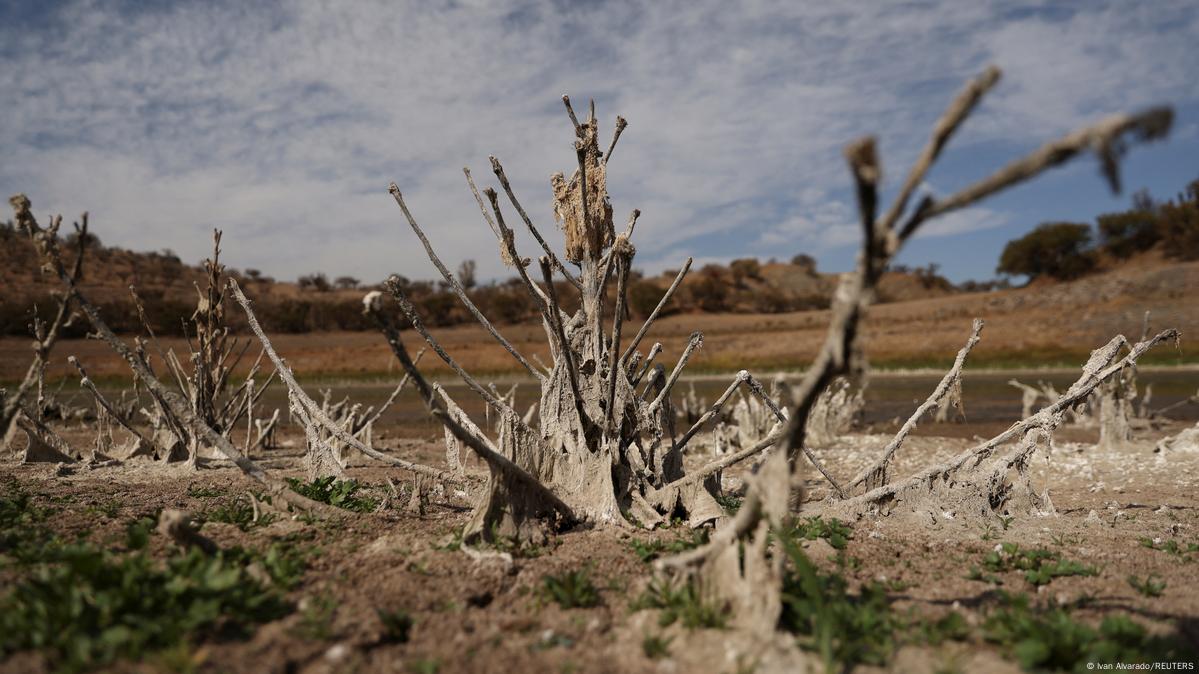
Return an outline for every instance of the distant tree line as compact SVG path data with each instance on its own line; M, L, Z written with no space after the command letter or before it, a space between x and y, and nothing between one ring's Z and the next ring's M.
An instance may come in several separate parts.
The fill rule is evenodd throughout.
M1061 280L1076 279L1099 268L1105 259L1119 261L1156 248L1167 258L1182 260L1199 260L1199 180L1194 180L1175 199L1157 203L1145 190L1134 195L1132 208L1126 211L1105 214L1097 217L1095 227L1085 223L1057 222L1043 223L1024 236L1008 243L1001 254L997 270L999 274L1027 276L1031 279L1046 277Z

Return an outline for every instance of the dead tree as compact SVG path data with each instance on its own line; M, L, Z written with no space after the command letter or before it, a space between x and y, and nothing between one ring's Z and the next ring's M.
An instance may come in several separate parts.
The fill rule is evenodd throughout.
M703 344L702 334L694 333L672 369L652 364L660 344L643 356L637 349L691 266L689 259L650 316L627 343L623 340L628 278L635 252L631 239L640 212L634 210L622 232L616 230L606 187L607 164L624 120L605 153L600 149L597 121L593 113L580 123L564 97L575 132L575 167L569 177L559 172L551 177L555 214L566 240L561 258L551 249L518 200L498 159L490 158L492 169L510 204L544 252L536 263L520 255L495 189L478 190L468 169L464 173L486 223L497 238L501 260L513 267L537 308L553 360L549 367L535 368L485 317L437 254L394 183L389 189L407 222L447 284L488 333L536 380L541 390L535 414L522 416L504 396L480 383L454 360L425 326L394 276L385 285L407 322L487 405L488 418L499 426L494 440L440 387L432 385L421 375L400 337L398 317L385 310L381 293L370 293L364 301L430 409L454 440L447 444L447 471L421 466L372 449L363 453L434 479L464 482L467 478L458 455L462 445L471 449L487 464L488 478L466 531L467 539L502 537L538 538L557 527L577 522L626 526L631 519L648 526L682 514L696 527L724 516L713 497L712 470L694 481L684 474L682 456L689 442L711 421L739 388L745 387L783 421L784 413L748 372L740 371L723 395L682 434L676 432L671 394L690 358ZM311 401L270 345L245 296L231 283L234 296L247 311L248 320L309 423L362 452L365 446ZM579 292L579 309L571 315L563 311L554 276L564 279L569 292ZM612 306L607 306L610 287L614 286Z
M45 407L44 382L45 369L51 352L64 329L70 327L76 316L73 308L75 296L72 290L57 294L55 315L48 324L35 315L31 327L34 338L32 346L33 358L25 376L12 392L0 391L0 435L6 447L16 426L14 422L19 414L28 412L38 423L42 420ZM9 201L14 210L16 226L32 239L40 230L31 211L32 203L23 193L11 197ZM75 283L82 279L84 258L87 244L90 239L88 232L88 215L86 211L74 225L76 236L76 249L73 263L69 274ZM50 225L43 232L46 236L57 237L62 221L61 216L51 219ZM26 398L36 387L37 393L35 403L31 406L26 405ZM29 432L26 425L21 429Z
M47 229L41 228L28 209L29 200L19 195L10 200L15 204L25 205L23 209L18 206L18 213L31 237L45 268L55 275L91 325L95 336L109 345L131 368L137 380L141 382L152 396L164 406L188 434L202 439L250 477L264 486L267 492L279 501L321 517L341 517L343 511L304 497L290 489L285 482L269 475L260 467L246 457L230 442L229 438L206 424L182 395L163 384L148 364L143 350L131 348L116 336L101 317L95 306L86 298L77 285L78 277L66 269L58 243L56 223Z
M771 454L750 481L747 496L736 516L702 547L658 562L659 570L696 577L705 596L731 609L737 625L764 638L774 633L780 614L784 555L769 550L770 530L784 525L789 516L788 502L799 481L798 450L804 446L806 422L814 403L835 378L861 372L864 368L859 339L860 320L873 300L882 271L914 233L930 219L974 204L1089 150L1096 152L1112 190L1119 190L1118 162L1129 138L1145 141L1165 136L1173 119L1170 108L1157 108L1135 115L1116 115L1050 143L947 198L925 197L911 210L908 203L951 136L1000 77L999 69L991 68L965 87L934 127L932 137L909 172L892 205L880 215L878 190L882 170L871 137L851 143L845 152L854 180L864 238L856 269L843 277L834 296L826 342L796 391L781 446ZM1177 332L1169 330L1131 346L1127 356L1117 357L1128 341L1120 336L1093 353L1080 378L1056 403L1019 422L1000 435L950 460L899 482L888 482L885 471L871 471L861 483L873 486L864 494L830 502L840 513L882 512L905 504L926 507L939 499L955 499L960 507L987 511L1012 506L1019 486L1027 487L1025 466L1037 448L1044 445L1067 407L1080 401L1103 382L1159 342L1177 338ZM1019 440L1016 448L988 463L1004 442ZM1022 507L1040 502L1039 494L1027 493Z
M833 444L843 435L848 433L864 408L864 389L859 387L855 391L850 379L840 377L833 381L831 385L823 391L812 407L807 423L806 439L812 446L828 446Z

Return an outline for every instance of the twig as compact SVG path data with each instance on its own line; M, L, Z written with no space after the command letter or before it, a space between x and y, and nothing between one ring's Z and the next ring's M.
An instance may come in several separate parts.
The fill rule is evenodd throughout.
M621 363L625 362L636 349L642 339L656 320L659 314L681 283L692 263L693 259L689 256L673 282L632 340L621 357Z
M436 254L427 238L411 214L397 185L393 182L389 186L389 190L396 202L400 207L410 226L421 242L429 258L455 293L473 316L525 369L539 379L543 376L532 367L509 341L505 339L477 307L469 297L459 281L445 266Z

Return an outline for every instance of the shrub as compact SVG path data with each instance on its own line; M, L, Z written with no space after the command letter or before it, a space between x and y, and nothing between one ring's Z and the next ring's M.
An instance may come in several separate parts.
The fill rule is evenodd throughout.
M815 258L809 255L801 253L794 256L791 260L791 264L805 270L808 274L815 274L817 270L817 262Z
M1091 241L1090 227L1085 224L1059 222L1042 224L1021 238L1010 242L1004 247L996 273L1011 275L1023 275L1033 278L1048 276L1062 281L1080 277L1094 267L1094 255L1088 248Z
M356 512L372 512L378 504L372 499L357 495L362 486L357 480L338 480L332 476L322 477L306 483L296 478L285 478L292 490L301 495L316 501Z
M1160 235L1157 216L1153 211L1132 210L1123 212L1100 215L1096 220L1103 249L1119 258L1126 258L1151 248L1159 241Z
M649 281L637 281L630 284L628 290L628 301L631 311L638 316L647 317L657 305L665 293L664 289Z
M724 628L727 620L727 613L723 608L704 601L696 582L673 582L663 579L654 579L643 594L631 606L632 610L655 609L662 610L658 620L661 627L666 627L678 621L687 629L708 628Z
M599 605L600 599L597 589L591 580L588 570L580 570L557 575L548 575L543 577L541 592L542 597L553 601L565 609L594 607Z
M1190 182L1184 193L1175 201L1171 201L1161 206L1159 218L1159 228L1166 255L1183 260L1192 260L1199 259L1199 180Z
M119 555L85 542L62 543L52 535L34 534L28 527L21 528L20 550L39 549L36 558L16 555L18 576L0 599L0 657L35 648L59 671L80 671L175 648L204 639L247 635L251 626L283 617L291 610L278 589L293 586L304 569L301 555L274 543L266 556L236 548L208 555L195 548L157 563L144 551L153 521L145 518L127 526L127 554ZM29 522L43 516L20 494L0 508L6 523ZM255 564L269 576L269 582L250 569Z
M755 258L744 258L734 260L730 263L729 268L736 284L740 285L747 279L759 279L761 271L760 263Z

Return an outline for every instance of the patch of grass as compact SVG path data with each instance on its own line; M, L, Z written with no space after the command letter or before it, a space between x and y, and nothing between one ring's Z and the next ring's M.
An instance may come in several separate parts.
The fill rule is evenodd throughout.
M629 546L642 562L648 563L663 556L676 554L705 545L708 541L708 531L704 529L693 533L690 538L680 537L670 541L659 539L646 540L634 539L629 542Z
M332 476L318 478L308 482L295 478L285 478L288 484L292 490L301 495L316 501L355 512L364 513L373 511L379 504L373 499L358 494L364 486L356 480L338 480Z
M383 638L385 642L398 644L408 642L414 621L410 614L402 610L391 610L379 609L377 614L383 626Z
M1166 638L1149 636L1144 627L1122 615L1109 615L1096 628L1075 620L1067 609L1060 607L1034 607L1026 595L1009 595L1004 593L1002 606L988 615L983 626L984 637L1003 648L1026 669L1036 671L1082 671L1087 662L1120 663L1126 664L1181 660L1186 657L1180 645Z
M118 499L113 498L102 502L91 505L84 509L84 513L94 515L102 515L108 519L115 519L119 516L122 505Z
M540 592L542 598L556 603L564 609L581 608L588 608L598 606L600 602L600 598L598 590L591 580L589 569L582 569L561 574L543 576Z
M1035 549L1025 549L1014 543L1002 543L983 557L982 564L986 570L996 573L1018 570L1024 572L1025 581L1037 586L1048 584L1058 577L1071 576L1096 576L1100 573L1097 568L1062 558L1061 554L1041 548Z
M714 498L717 502L728 514L733 515L738 512L743 502L743 499L739 497L722 494Z
M194 498L208 498L220 496L224 494L224 490L218 488L193 485L189 485L187 491L187 496Z
M836 518L832 518L827 521L818 516L798 521L794 524L790 532L792 536L809 540L815 540L822 537L834 548L838 550L845 550L849 540L853 539L852 527Z
M631 604L631 610L660 609L659 624L662 628L679 621L686 629L709 628L725 628L727 620L727 612L721 607L704 601L697 586L693 583L677 583L662 579L654 579L643 594Z
M53 541L54 535L51 529L46 525L46 520L56 511L36 505L32 495L15 479L9 479L4 482L3 491L0 495L0 563L9 560L19 561L37 559L44 547Z
M953 611L935 620L919 619L913 623L919 641L931 645L938 645L947 641L964 641L970 636L970 627L966 620L960 613Z
M407 669L414 674L437 674L440 668L440 661L432 658L423 658L414 660L409 663Z
M1155 574L1151 574L1143 579L1133 575L1128 576L1127 581L1132 588L1142 595L1146 597L1154 598L1162 596L1167 583Z
M296 634L308 640L327 641L333 637L333 622L337 603L332 597L324 595L306 597L301 603L300 610L300 620L296 627Z
M1184 542L1180 543L1177 539L1160 539L1162 538L1151 539L1147 537L1139 538L1140 545L1151 549L1165 552L1177 558L1181 561L1191 562L1194 558L1190 556L1195 553L1199 553L1199 543L1188 543Z
M274 513L259 513L255 520L255 510L248 497L238 498L230 502L224 503L202 513L197 519L208 522L228 523L236 526L243 531L248 531L256 527L268 526L278 518Z
M893 613L884 587L877 583L863 585L857 595L850 594L847 580L839 573L823 573L814 566L799 546L797 536L786 533L778 538L790 563L783 585L783 613L779 623L782 628L798 635L801 647L819 653L827 672L847 670L858 664L883 665L896 647L895 632L901 623Z
M251 626L281 617L291 610L280 593L248 571L249 554L239 550L219 552L209 557L196 549L170 558L161 565L139 550L121 557L87 543L54 544L45 551L44 558L22 569L25 573L0 600L0 654L36 649L46 656L51 666L62 671L78 671L107 665L121 659L136 659L198 640L246 636ZM139 533L134 542L144 544Z
M659 660L670 655L669 647L673 639L654 635L646 635L642 642L642 649L645 656L652 660Z

